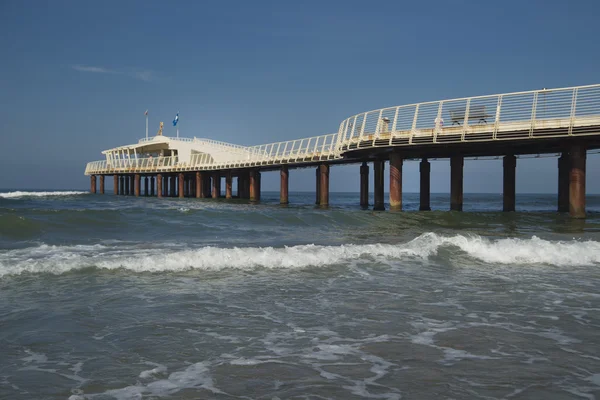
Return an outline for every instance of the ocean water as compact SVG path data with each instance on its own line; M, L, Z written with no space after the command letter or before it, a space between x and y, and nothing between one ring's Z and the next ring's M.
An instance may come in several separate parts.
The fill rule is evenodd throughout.
M600 197L588 196L588 219L578 221L556 212L556 195L517 195L517 213L501 213L502 195L465 194L465 213L449 212L449 195L432 195L432 212L416 212L418 195L404 194L405 212L375 212L358 208L358 194L331 193L329 209L315 208L313 193L290 193L291 206L279 206L277 193L263 193L263 203L254 205L242 200L157 199L93 195L82 192L21 192L0 190L0 399L232 399L600 399Z

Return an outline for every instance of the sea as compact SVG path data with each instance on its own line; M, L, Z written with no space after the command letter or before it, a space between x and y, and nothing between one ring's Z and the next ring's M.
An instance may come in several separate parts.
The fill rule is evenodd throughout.
M0 191L0 399L390 399L600 399L600 196L587 196L588 219L576 220L556 211L556 194L517 194L517 212L503 213L501 194L464 194L464 212L449 212L449 194L431 194L432 212L418 212L418 194L404 193L404 212L361 210L358 193L331 193L329 209L315 207L313 193L290 193L290 205L280 206L278 192L263 192L260 205L240 199L164 199L93 194L77 191Z

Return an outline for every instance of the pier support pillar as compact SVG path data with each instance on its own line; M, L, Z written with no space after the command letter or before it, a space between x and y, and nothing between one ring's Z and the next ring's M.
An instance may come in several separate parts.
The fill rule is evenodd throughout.
M179 173L178 176L178 197L180 198L184 198L185 194L185 177L183 173Z
M368 208L369 202L369 167L367 163L363 162L360 168L360 205L362 209Z
M125 190L124 179L124 175L123 177L122 175L118 177L119 183L119 187L118 194L121 195L125 195Z
M96 175L90 175L90 193L95 194L96 192Z
M232 183L233 179L231 170L228 170L226 173L225 179L226 187L226 199L231 199L232 197Z
M119 178L117 174L113 175L113 191L115 195L118 195L119 193Z
M289 169L287 165L282 165L280 172L280 204L289 204Z
M219 198L221 193L221 189L220 185L221 181L220 174L219 172L215 172L213 175L212 180L212 198Z
M420 202L419 211L431 211L430 202L430 165L429 161L424 157L420 163Z
M177 193L177 176L174 174L170 176L170 194L169 192L170 197L176 197Z
M134 177L134 195L137 197L141 196L140 195L140 187L141 181L140 183L141 178L140 174L135 174Z
M570 153L570 169L569 192L569 212L572 218L585 218L586 214L585 208L586 202L585 196L586 172L586 148L579 144L571 146L569 153Z
M392 153L390 156L390 187L389 191L390 203L390 210L402 210L402 174L403 160L400 154Z
M128 196L132 194L131 187L131 180L129 175L125 175L124 177L125 191L125 195Z
M319 172L320 177L319 182L319 205L322 207L328 207L329 203L329 182L330 166L327 164L321 164L319 167Z
M129 175L128 177L129 187L129 195L133 196L134 194L134 177L133 175Z
M162 198L164 193L163 186L163 178L162 174L157 174L156 176L157 192L157 196L158 198Z
M150 196L155 196L155 180L153 176L149 176L147 179L149 178L150 180Z
M151 179L148 175L144 176L144 196L149 196L149 180Z
M320 167L318 166L315 171L316 172L316 176L315 180L316 184L316 189L315 193L316 197L315 204L318 205L320 204Z
M100 185L99 188L100 194L104 194L105 192L105 177L104 175L100 175L99 177L99 181Z
M570 158L568 152L563 152L561 156L558 160L558 212L569 212L569 192L570 170Z
M195 178L196 182L195 187L195 197L198 198L202 198L203 196L203 187L202 183L203 183L202 177L202 173L198 171L195 174Z
M507 155L503 157L503 212L510 212L515 211L516 195L516 157L513 155Z
M384 199L384 176L385 160L377 160L373 162L374 168L374 205L373 210L380 211L385 210Z
M464 156L454 156L450 158L451 180L451 202L450 209L453 211L463 211L463 178Z
M260 202L261 182L261 174L259 170L250 170L250 177L249 181L250 185L250 192L249 196L251 201L256 202Z

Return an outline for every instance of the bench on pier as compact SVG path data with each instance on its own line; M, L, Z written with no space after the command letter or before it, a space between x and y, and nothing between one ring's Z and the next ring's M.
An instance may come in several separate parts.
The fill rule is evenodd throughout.
M477 120L479 124L482 122L487 123L487 118L491 117L492 115L486 113L486 109L485 105L473 105L469 107L469 111L468 116L469 120ZM460 125L462 120L464 122L466 112L466 108L459 109L453 109L449 110L450 118L452 122L452 125L456 124Z

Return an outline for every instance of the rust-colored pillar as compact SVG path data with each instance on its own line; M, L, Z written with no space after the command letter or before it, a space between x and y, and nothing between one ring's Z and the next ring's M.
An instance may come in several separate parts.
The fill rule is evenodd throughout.
M429 161L424 157L420 163L420 204L419 211L431 211L430 202L430 165Z
M390 203L390 210L402 210L402 174L403 160L400 154L392 153L390 156L390 187L389 191Z
M232 197L232 172L233 171L229 170L227 171L226 172L225 178L226 188L226 199L231 199Z
M203 196L203 187L202 183L203 183L202 177L202 173L198 170L195 174L196 185L195 186L195 197L198 198L202 198Z
M256 202L260 201L260 192L261 190L260 185L261 175L259 170L254 169L250 171L249 187L250 191L249 198L250 196L250 201Z
M220 174L219 172L215 172L213 175L212 184L212 198L219 198L221 193L220 186L221 179Z
M157 174L156 176L157 192L157 196L158 198L162 198L164 193L163 178L162 174Z
M321 164L319 167L320 172L319 187L319 196L320 194L319 205L322 207L327 207L329 204L329 182L330 166L327 164Z
M114 176L113 174L113 191L115 195L118 195L119 193L119 177L116 173Z
M367 162L363 162L360 168L360 206L363 208L368 208L369 202L369 167Z
M90 193L95 194L96 192L96 175L90 175Z
M280 204L289 204L289 169L287 165L282 165L280 172Z
M586 202L585 196L586 172L586 149L581 145L578 144L571 146L570 151L569 150L571 163L570 168L569 197L569 212L572 218L585 218L586 214L585 208Z
M149 196L149 181L150 177L146 175L146 176L142 177L144 178L144 196Z
M100 175L99 177L100 187L100 194L104 194L105 192L105 177L104 175Z
M463 211L463 178L464 156L453 156L450 158L451 180L451 202L450 209L453 211Z
M376 160L373 162L374 170L374 203L373 210L380 211L385 210L384 199L384 176L385 160Z
M138 197L140 196L140 178L141 180L140 174L135 174L134 177L135 182L134 191L135 196Z
M317 167L315 173L316 171L316 199L315 204L318 205L320 204L320 167Z
M155 180L153 176L149 176L148 178L150 179L150 196L155 196Z
M570 171L570 160L568 152L563 152L561 156L558 160L558 212L569 212L569 193Z
M507 155L503 157L503 212L510 212L515 211L516 195L516 157L513 155Z
M183 173L179 173L178 176L178 196L179 198L183 198L185 195L185 177Z

